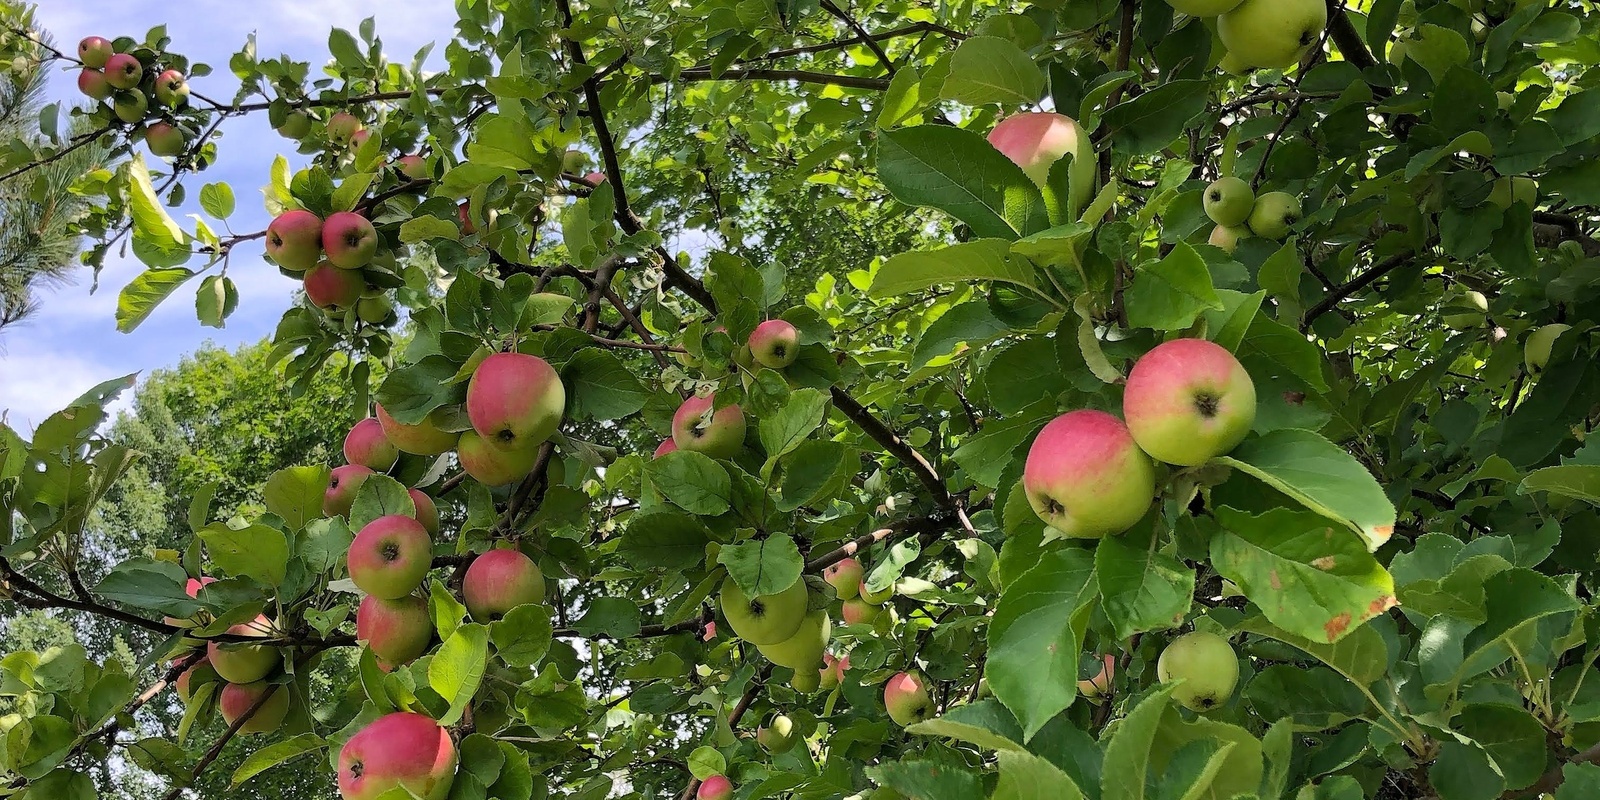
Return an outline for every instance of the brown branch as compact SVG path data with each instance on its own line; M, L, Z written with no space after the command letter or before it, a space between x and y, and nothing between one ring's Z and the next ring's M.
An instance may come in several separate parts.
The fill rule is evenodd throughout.
M820 84L867 90L882 91L888 89L889 81L884 79L825 73L803 70L786 70L733 67L714 74L710 69L693 68L684 70L675 76L654 74L649 77L650 82L656 85L677 81L699 82L706 81L731 81L752 79Z
M1345 12L1343 0L1327 0L1329 31L1334 42L1346 60L1363 70L1376 66L1377 62Z
M1300 332L1306 332L1321 315L1335 308L1337 304L1396 269L1409 263L1417 256L1412 252L1402 252L1376 264L1339 287L1308 310L1300 323Z
M44 158L24 164L0 176L0 184L10 179L59 160L74 152L87 146L102 135L112 132L118 127L115 122L76 137L68 146Z
M834 549L812 558L804 565L807 573L819 573L824 569L872 546L883 542L940 532L950 525L951 521L947 513L906 520L893 526L882 528L856 538Z
M653 638L697 631L704 627L707 620L702 617L698 617L669 625L655 624L642 625L638 633L628 637L616 637L603 632L593 636L587 636L570 628L557 628L552 635L559 638L577 638L595 641L601 640L616 641L627 639Z
M872 36L853 16L830 0L822 0L821 7L844 23L849 28L856 33L860 41L870 49L891 76L897 72L892 60L883 48Z
M896 433L874 416L867 408L837 386L831 388L831 394L836 408L855 423L870 437L908 466L932 495L935 502L942 507L954 508L956 504L934 466Z
M347 98L329 97L303 100L291 103L291 107L297 109L327 107L343 107L408 99L414 94L413 90L374 93ZM247 113L268 110L273 102L259 102L255 103L223 106L226 113L231 114ZM432 96L439 96L454 89L467 88L465 85L455 87L444 87L422 88L423 93Z
M738 64L775 60L840 49L863 43L862 37L858 36L817 44L778 50L756 56L741 57L733 63ZM935 23L919 22L914 24L870 35L871 40L880 42L902 37L930 33L937 33L958 41L966 39L967 35ZM709 64L697 64L695 68L709 68Z

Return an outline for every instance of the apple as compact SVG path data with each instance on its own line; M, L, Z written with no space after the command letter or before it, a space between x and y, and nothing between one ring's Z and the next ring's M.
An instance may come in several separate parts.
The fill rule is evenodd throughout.
M867 602L859 597L842 602L840 615L846 624L851 625L871 624L877 620L882 611L882 607Z
M894 596L895 588L893 584L878 592L870 592L864 579L858 587L858 597L863 601L870 604L880 606L886 603Z
M820 676L808 670L794 672L790 677L788 687L795 692L807 694L817 691L820 686Z
M776 644L757 645L757 649L772 663L791 668L797 673L808 673L819 668L831 636L832 624L826 609L818 609L805 614L795 633L783 641Z
M1115 672L1115 657L1109 653L1102 657L1102 662L1096 675L1086 680L1078 680L1077 685L1078 693L1084 697L1091 698L1099 697L1109 691Z
M411 593L421 585L431 567L432 555L432 542L422 524L411 517L402 515L386 515L368 523L358 532L348 550L347 561L350 578L362 592L387 600L397 600Z
M1227 701L1233 692L1239 676L1239 668L1236 654L1225 638L1212 633L1197 631L1179 637L1167 645L1158 658L1157 677L1162 684L1183 681L1173 692L1173 698L1186 708L1196 712L1208 711Z
M165 157L174 157L183 153L186 145L184 134L176 125L163 121L158 121L147 126L145 132L146 143L153 155Z
M130 54L123 53L111 55L103 65L106 78L113 87L120 90L130 90L136 88L143 76L143 67L137 58Z
M488 622L499 619L518 606L542 602L545 596L545 583L542 572L535 562L526 555L516 549L495 549L477 556L467 568L462 583L462 596L467 609L475 620Z
M413 501L416 511L414 518L421 522L430 536L438 533L440 529L440 517L434 500L427 494L416 488L412 488L407 491Z
M1146 513L1155 495L1155 470L1151 459L1141 450L1124 423L1109 413L1093 410L1078 410L1059 416L1046 425L1033 442L1024 465L1023 484L1030 504L1040 518L1069 538L1099 538L1127 530Z
M458 217L460 221L463 235L469 236L473 235L477 232L477 228L471 217L471 210L469 201L463 201L458 204Z
M835 589L837 597L841 600L849 600L857 597L864 574L864 570L861 564L855 558L846 558L823 569L823 579Z
M891 719L897 724L903 727L931 718L935 710L931 698L921 677L915 673L900 672L889 679L884 688L884 705Z
M1241 76L1247 74L1256 68L1245 63L1236 56L1231 53L1226 53L1218 62L1217 67L1224 72L1231 75Z
M730 578L723 583L720 595L720 603L724 616L736 636L752 644L776 644L788 640L799 630L807 615L808 596L804 581L798 579L787 589L768 595L749 596Z
M719 774L710 776L700 783L696 796L697 800L732 800L734 793L734 788L730 781L724 776Z
M1228 227L1238 227L1247 221L1255 204L1255 196L1250 184L1240 178L1230 176L1219 179L1208 186L1204 193L1203 200L1204 209L1208 217L1219 226Z
M678 449L676 442L673 439L669 438L662 441L655 450L652 458L659 458Z
M356 312L359 319L369 324L378 325L388 321L393 312L393 306L386 293L372 294L368 293L358 300L356 306Z
M1218 224L1213 230L1209 238L1208 243L1221 249L1231 255L1235 251L1239 242L1250 236L1250 231L1243 226L1235 227L1227 227Z
M562 159L561 172L569 174L578 174L588 164L588 155L581 150L573 149L569 149L563 155Z
M312 212L301 209L292 209L279 214L268 226L265 242L266 253L279 267L298 272L308 270L317 265L320 256L323 220Z
M428 176L428 167L426 159L422 155L412 154L400 157L397 162L400 173L410 180L425 180Z
M143 92L137 89L117 93L113 100L113 108L115 116L124 123L135 124L144 119L148 110L148 101Z
M229 727L245 716L266 693L272 693L250 718L237 729L239 734L257 734L274 732L282 725L289 708L290 693L287 687L258 681L246 684L228 683L221 691L218 704L220 712Z
M181 72L169 68L158 75L155 84L155 97L157 102L172 108L176 108L185 102L190 94L190 90L185 77Z
M491 354L474 370L466 392L466 411L474 430L486 441L498 447L536 451L559 427L565 408L565 388L557 372L543 359L532 355L511 352Z
M333 517L343 517L349 514L357 494L366 479L374 473L372 469L359 464L349 464L331 470L329 485L325 492L323 507L324 516Z
M678 448L698 452L717 458L731 458L739 452L743 445L747 426L741 408L737 404L726 406L713 412L714 394L703 397L696 396L685 400L675 414L672 423L673 438Z
M1240 63L1255 67L1281 69L1295 64L1305 52L1317 43L1328 22L1328 10L1324 0L1245 0L1218 18L1217 33L1229 53L1237 58Z
M1570 325L1559 323L1539 327L1529 334L1525 343L1525 365L1528 372L1535 373L1542 371L1548 362L1554 345L1562 334L1571 329Z
M370 263L378 248L378 235L372 223L358 213L343 210L330 215L323 224L321 244L330 264L345 269L358 269Z
M1232 10L1240 4L1241 0L1167 0L1175 11L1195 17L1215 17Z
M371 129L361 129L353 133L350 137L349 145L352 150L360 148L372 135Z
M312 126L312 118L302 111L295 110L288 113L285 118L283 123L276 128L277 132L286 138L297 141L309 134Z
M487 486L501 486L517 482L531 474L538 461L539 447L500 447L492 440L481 437L476 431L468 430L461 434L457 446L457 456L462 468L470 477Z
M1303 217L1301 202L1294 196L1284 192L1268 192L1258 197L1247 221L1249 228L1255 235L1274 240L1284 240L1290 233L1291 227Z
M81 40L78 46L78 58L86 67L97 68L104 67L115 52L112 42L102 37L96 36L90 36Z
M1497 178L1493 184L1487 202L1501 209L1508 209L1516 202L1524 203L1531 209L1537 204L1538 194L1538 184L1534 179L1524 176L1511 176Z
M759 364L774 369L781 369L793 364L798 355L798 329L792 324L780 318L763 322L754 329L747 342L753 359Z
M101 69L85 68L79 72L77 83L80 92L94 100L103 100L112 96L115 90L110 84Z
M207 577L197 579L191 578L186 581L185 590L188 597L197 599L200 592L204 586L215 582L217 578ZM195 618L180 619L171 617L164 617L163 621L170 626L184 628L192 628L197 626L198 622ZM208 613L203 611L198 613L196 617L204 615ZM191 642L194 640L185 640Z
M443 800L449 794L457 764L456 748L448 732L427 716L406 712L396 712L379 717L348 740L340 750L338 761L338 785L342 800L373 800L402 788L414 796L427 800Z
M221 680L207 658L203 657L182 672L175 682L175 689L181 701L185 704L189 703L195 692L204 685L217 682Z
M987 138L991 145L1020 167L1034 183L1042 187L1047 185L1053 165L1069 153L1074 158L1070 168L1071 195L1069 212L1074 216L1089 204L1092 198L1098 173L1098 166L1090 136L1076 120L1060 114L1044 112L1029 112L1013 115L1003 120L992 129Z
M1149 351L1136 362L1127 379L1122 411L1129 431L1141 449L1158 460L1180 466L1195 466L1233 450L1248 434L1256 416L1256 393L1252 378L1228 349L1204 339L1184 338L1165 342Z
M267 644L251 644L240 642L226 642L213 640L207 644L207 657L212 667L222 679L230 683L247 684L262 680L272 673L281 663L280 653L274 646ZM238 624L228 628L227 633L239 636L263 638L272 636L272 623L263 615L251 622Z
M391 601L368 595L362 599L356 614L357 639L368 647L378 659L389 665L403 665L412 662L426 651L433 637L434 627L427 600L415 595L407 595Z
M583 180L592 187L597 187L601 184L607 181L607 176L604 172L594 171L583 176Z
M837 657L830 653L824 655L823 660L824 664L819 671L819 684L822 688L831 690L842 683L845 673L849 668L849 659L848 655Z
M326 124L327 137L336 144L348 144L356 133L363 129L363 124L358 118L348 112L340 111L330 116Z
M1447 295L1441 310L1442 320L1446 326L1456 330L1467 330L1481 327L1486 323L1489 304L1485 295L1479 291L1459 289Z
M348 433L343 444L343 454L349 464L363 466L377 472L385 472L391 468L398 459L399 451L386 437L381 424L374 418L368 417L357 422Z
M788 751L799 741L799 737L794 729L794 722L785 715L780 714L775 716L765 725L757 729L756 738L761 747L771 754L778 755Z
M303 279L303 285L308 298L317 308L333 311L343 311L355 306L367 288L359 273L338 268L324 260L305 272Z
M387 438L402 452L419 455L436 455L444 453L455 447L459 438L459 434L446 431L436 426L430 417L417 424L401 423L393 419L379 404L376 408L376 415Z

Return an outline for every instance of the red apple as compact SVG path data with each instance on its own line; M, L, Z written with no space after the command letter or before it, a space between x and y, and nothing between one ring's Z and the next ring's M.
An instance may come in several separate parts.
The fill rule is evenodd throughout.
M463 235L469 236L474 235L477 231L476 225L471 218L471 211L469 201L461 201L458 206L458 217L460 221Z
M426 159L420 155L413 154L404 156L398 159L397 166L401 174L412 180L422 180L428 178L428 168Z
M351 464L363 466L378 472L386 472L397 462L399 451L386 437L382 426L377 419L369 417L358 421L348 433L343 445L343 453L346 460Z
M467 415L473 427L482 438L498 447L534 450L557 430L565 407L565 388L558 374L543 358L512 352L489 355L474 371L468 386L466 398Z
M734 788L730 781L723 775L718 774L707 777L699 786L696 796L697 800L732 800Z
M330 215L323 223L321 243L328 262L343 269L356 270L370 263L377 251L379 239L375 228L368 219L355 212L341 211Z
M851 625L871 624L876 621L882 611L882 606L869 603L858 596L843 602L841 606L841 616L845 623Z
M509 549L497 549L486 552L474 559L467 569L462 582L462 594L464 602L473 618L486 623L500 618L519 605L542 602L546 593L542 571L529 557L517 550Z
M456 750L448 732L430 718L415 713L397 712L380 717L349 739L340 750L338 762L338 783L342 800L372 800L401 787L424 800L443 800L449 793L457 764Z
M892 677L885 685L884 694L885 707L891 719L900 726L906 726L931 718L935 710L930 696L922 679L914 673L901 672Z
M262 680L272 673L281 663L281 655L273 645L212 641L208 643L207 658L219 676L230 683L247 684ZM265 638L273 635L271 622L263 615L252 622L235 625L229 628L227 633L239 636Z
M351 580L365 593L387 600L397 600L411 593L421 585L431 567L432 555L432 542L424 526L412 517L400 515L387 515L371 521L358 532L347 553L347 564Z
M1078 694L1091 698L1105 694L1109 690L1115 671L1115 657L1109 653L1102 657L1102 665L1095 676L1087 680L1078 680L1077 685Z
M731 458L738 453L744 443L746 424L740 405L734 404L712 412L715 396L695 397L684 401L674 416L672 425L673 439L678 448L702 453L717 458Z
M861 564L855 558L846 558L823 569L823 579L835 589L837 597L841 600L849 600L858 596L859 587L864 576L864 570Z
M185 587L186 594L191 598L197 599L200 591L203 586L213 583L218 579L210 577L204 577L197 579L191 578L187 580ZM196 627L197 623L195 619L179 619L171 617L164 617L164 622L169 626L188 628Z
M327 261L323 261L306 272L303 278L304 290L315 307L327 310L346 310L356 306L367 286L358 272L338 268Z
M137 58L130 54L123 53L110 56L104 64L105 77L112 87L122 90L130 90L136 88L143 76L143 66Z
M653 458L659 458L678 449L676 442L673 439L669 438L662 441L654 451Z
M604 172L597 171L586 174L582 179L592 187L596 187L607 180L607 176Z
M1015 114L998 123L987 137L993 146L1022 169L1034 183L1042 187L1048 183L1051 170L1055 163L1068 154L1072 155L1071 175L1072 195L1070 202L1073 216L1087 206L1092 198L1098 166L1090 136L1077 121L1060 114L1041 112Z
M840 685L843 681L845 672L849 669L849 659L848 655L837 657L830 653L824 655L824 666L819 669L819 684L822 689L830 690Z
M94 100L103 100L111 97L115 90L110 84L101 69L85 68L78 73L77 84L80 92Z
M1204 339L1184 338L1160 344L1138 360L1128 376L1122 408L1133 438L1145 452L1162 461L1181 466L1194 466L1233 450L1249 433L1256 414L1256 393L1251 377L1228 349Z
M270 691L271 695L237 731L242 734L254 734L275 732L282 724L289 709L290 693L288 687L260 682L244 684L229 683L222 690L219 697L219 709L225 721L231 726L251 709L263 695Z
M203 657L179 675L175 682L175 688L181 701L187 704L193 696L194 692L204 685L221 680L207 658Z
M709 642L716 638L717 629L715 621L713 620L707 622L703 630L702 637L702 641Z
M356 613L357 640L364 642L377 658L390 665L406 665L426 652L432 639L434 627L426 599L413 595L407 595L395 600L386 600L369 594L361 602Z
M356 132L363 129L363 124L358 118L346 112L340 111L331 115L327 122L326 128L329 139L338 144L348 144Z
M1099 538L1127 530L1148 511L1155 494L1155 468L1149 457L1140 449L1122 421L1103 411L1079 410L1059 416L1044 427L1031 446L1024 468L1023 484L1031 506L1040 518L1069 538Z
M372 135L371 129L363 129L357 131L350 136L350 149L359 149Z
M792 324L780 318L763 322L754 329L747 342L753 359L764 366L775 369L782 369L793 363L798 355L798 329Z
M102 37L96 36L90 36L81 40L78 49L78 57L87 67L96 68L104 67L115 51L112 42Z
M329 485L325 493L323 508L324 515L330 517L342 517L349 515L359 489L374 472L369 468L356 463L335 468L331 472Z
M175 157L183 153L186 147L185 137L181 129L171 123L163 121L158 121L147 126L145 130L145 140L152 154L163 157Z
M155 84L155 98L157 102L172 108L176 108L186 101L190 93L185 77L180 71L169 69L157 76Z
M320 256L323 220L311 212L294 208L279 215L268 226L265 247L267 255L277 264L285 269L299 272L308 270L317 265Z
M437 507L432 497L418 489L412 488L407 491L413 501L416 511L415 517L424 527L430 535L437 534L440 528L440 519Z
M401 423L393 419L379 404L376 408L377 417L387 438L402 452L420 455L435 455L444 453L456 446L459 434L448 432L437 427L428 418L417 424Z

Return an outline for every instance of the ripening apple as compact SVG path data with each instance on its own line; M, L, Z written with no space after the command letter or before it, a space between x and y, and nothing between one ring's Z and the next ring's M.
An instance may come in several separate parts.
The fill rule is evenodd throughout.
M200 592L204 586L214 583L217 579L212 577L202 577L198 579L190 578L186 581L185 592L191 598L197 599ZM169 626L185 628L195 628L200 622L194 618L181 619L170 617L164 617L163 621ZM208 614L203 611L198 613L197 617Z
M1138 446L1124 422L1101 410L1078 410L1059 416L1046 425L1034 440L1024 465L1023 484L1030 504L1040 518L1069 538L1099 538L1127 530L1147 512L1155 495L1155 472L1153 462Z
M330 215L324 222L322 228L322 247L326 254L327 261L340 268L354 270L370 264L378 248L379 237L370 220L355 212L341 211Z
M1239 5L1242 0L1166 0L1175 11L1195 17L1215 17L1231 10Z
M420 490L412 487L407 491L413 501L416 511L414 518L420 522L431 536L438 533L440 529L440 519L436 504L432 497Z
M457 764L456 749L448 731L426 716L407 712L395 712L378 718L349 739L340 750L338 761L338 784L342 800L374 800L400 788L424 800L443 800L449 794Z
M163 157L176 157L184 152L186 145L184 134L180 128L168 122L158 121L146 126L145 135L146 142L152 154Z
M368 417L357 422L348 433L343 445L343 454L348 463L364 466L374 471L385 472L391 468L398 459L399 451L386 437L380 423L374 418Z
M805 614L795 633L783 641L775 644L757 645L757 649L769 660L775 664L788 667L798 673L808 673L819 668L831 636L832 624L826 609L818 609Z
M1157 678L1163 685L1182 680L1171 696L1181 704L1194 712L1208 711L1227 701L1233 692L1239 676L1239 668L1236 654L1225 638L1208 632L1197 631L1182 636L1170 643L1158 657Z
M471 207L469 201L463 201L458 204L458 216L461 226L462 234L466 236L473 236L477 231L477 227L471 217Z
M675 414L672 423L673 438L678 448L702 453L715 458L732 458L742 447L746 431L746 424L741 408L737 404L726 406L713 412L714 394L703 397L696 396L685 400Z
M823 569L823 579L835 589L837 597L841 600L849 600L858 596L860 584L864 575L864 570L860 562L853 558L845 558Z
M1217 33L1227 50L1241 63L1256 67L1278 69L1292 66L1318 41L1328 22L1328 9L1323 0L1245 0L1218 18Z
M1098 697L1109 691L1115 672L1115 657L1109 653L1102 657L1102 662L1096 675L1086 680L1078 680L1077 685L1078 694L1088 698Z
M759 364L774 369L782 369L794 363L798 355L798 330L793 324L781 319L766 320L756 327L748 339L748 345L753 359Z
M351 135L349 145L352 150L359 149L365 142L371 138L373 134L370 129L363 129L357 131Z
M734 793L734 787L724 775L711 775L701 782L696 794L697 800L732 800Z
M283 137L298 141L310 133L312 125L312 118L302 111L295 110L288 113L285 118L283 123L278 126L276 130Z
M466 569L462 584L462 596L467 609L474 619L485 623L499 619L517 606L542 602L545 596L545 582L542 572L535 562L526 555L516 549L495 549L477 556Z
M716 638L717 632L716 622L712 620L706 623L702 635L702 641L709 642Z
M499 446L492 440L482 437L472 429L461 434L457 444L457 457L463 470L475 480L487 486L500 486L518 482L531 474L538 461L539 447Z
M1455 330L1467 330L1482 327L1487 321L1489 306L1488 299L1481 291L1458 289L1448 294L1441 309L1443 324Z
M777 644L790 638L799 630L807 614L808 597L804 581L800 579L784 590L768 595L748 596L731 577L723 583L720 595L720 604L724 616L736 636L752 644Z
M388 600L397 600L411 593L421 585L431 567L432 557L432 542L423 525L411 517L402 515L386 515L367 523L356 535L346 556L350 578L362 592Z
M358 301L355 308L358 318L367 324L378 325L387 322L393 313L393 306L386 293L380 291L376 293L368 291Z
M565 389L559 374L541 357L513 352L493 354L483 360L473 372L466 393L466 411L474 430L485 440L500 448L515 448L536 451L559 427L565 408Z
M1538 185L1534 179L1526 176L1507 176L1496 179L1493 184L1487 202L1501 209L1509 209L1515 202L1520 202L1532 209L1537 205Z
M298 272L308 270L317 265L321 253L323 224L322 219L312 212L301 209L292 209L279 214L268 226L265 242L266 253L279 267Z
M760 746L770 754L777 755L787 752L800 740L794 728L793 720L785 715L780 714L775 716L765 725L757 729L756 738Z
M1235 227L1228 227L1217 225L1213 230L1207 242L1229 254L1234 253L1240 241L1250 236L1250 231L1243 226Z
M258 734L275 732L282 724L289 709L290 693L287 687L258 681L246 684L228 683L219 694L218 708L226 723L231 726L248 712L267 692L272 693L250 718L237 729L239 734Z
M987 137L991 145L1020 167L1034 183L1042 187L1048 184L1052 166L1063 157L1071 153L1073 160L1070 169L1071 196L1069 200L1069 212L1074 217L1091 202L1098 170L1093 144L1088 134L1078 122L1064 115L1045 112L1026 112L1008 117L996 125Z
M1285 192L1268 192L1257 198L1247 222L1249 229L1256 235L1264 238L1281 241L1290 234L1292 226L1301 220L1303 215L1302 207L1298 198Z
M102 37L96 36L89 36L81 40L78 46L78 57L87 67L98 68L104 67L115 52L112 42Z
M1563 333L1571 329L1570 325L1559 323L1539 327L1529 334L1525 343L1525 365L1529 373L1540 373L1548 363L1555 343Z
M901 672L890 678L884 689L884 699L885 707L891 719L898 725L906 726L931 718L934 712L933 702L921 677L915 673Z
M1181 466L1194 466L1231 451L1248 435L1256 415L1256 391L1250 375L1228 349L1204 339L1182 338L1160 344L1140 358L1129 373L1124 393L1123 412L1127 427L1140 448L1157 460Z
M110 56L103 66L107 81L115 88L121 90L132 90L138 85L143 76L143 67L139 60L131 54L122 53Z
M189 703L195 692L204 685L221 681L215 670L211 665L208 658L203 657L183 671L175 681L176 691L181 701L185 704Z
M398 158L397 166L402 175L411 180L422 180L428 178L428 167L426 159L422 155L412 154Z
M346 112L340 111L331 115L326 124L326 128L329 139L337 144L348 145L355 133L363 129L363 123L356 117Z
M333 517L347 516L350 512L359 489L374 472L368 467L358 464L348 464L331 470L329 485L325 492L323 507L324 516Z
M400 423L388 414L379 404L376 408L376 415L387 438L402 452L419 455L436 455L444 453L455 447L460 435L443 430L433 423L431 417L415 424Z
M157 76L155 84L155 98L157 102L172 108L176 108L186 101L190 93L190 89L183 74L175 69L168 69Z
M588 155L581 150L573 149L569 149L563 155L561 169L563 173L577 175L584 169L588 162Z
M678 449L676 443L673 439L669 438L662 441L655 450L652 458L659 458Z
M880 606L888 602L895 595L895 585L891 584L879 592L870 592L864 579L858 587L858 598L866 603Z
M207 657L212 667L222 679L231 683L247 684L262 680L272 673L282 662L278 649L269 644L251 644L243 642L226 642L213 640L207 644ZM273 635L271 622L263 615L251 622L241 623L228 628L227 633L245 637L266 638Z
M426 651L432 639L434 627L427 600L415 595L407 595L391 601L368 595L362 599L356 614L357 639L368 647L378 659L389 665L403 665L412 662Z
M1208 217L1219 226L1228 227L1237 227L1244 224L1249 218L1255 203L1255 194L1249 183L1237 177L1228 176L1219 179L1208 186L1204 193L1203 200L1204 209Z
M116 117L126 123L135 124L143 120L148 110L148 102L144 93L136 88L115 94L113 101L113 110Z
M103 100L112 96L116 90L110 85L101 69L85 68L80 71L77 80L77 84L80 92L94 100Z
M883 611L882 606L872 604L859 597L855 597L845 601L841 605L841 616L844 622L849 625L869 625L875 622Z
M823 656L823 665L819 671L819 684L821 688L830 690L840 685L844 678L845 673L849 668L849 659L848 655L837 657L830 653Z
M308 298L317 308L330 311L341 311L350 309L358 303L367 287L359 272L337 268L327 261L322 261L305 272L303 279L303 286Z

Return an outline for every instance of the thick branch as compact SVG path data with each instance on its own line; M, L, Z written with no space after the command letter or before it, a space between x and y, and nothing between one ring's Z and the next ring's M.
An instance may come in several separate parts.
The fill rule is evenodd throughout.
M954 508L955 502L937 471L930 462L856 400L838 387L831 387L831 393L835 406L881 446L908 466L932 495L935 502L942 507Z
M836 50L864 43L861 35L850 38L774 51L760 55L739 58L733 63L740 64L783 59L796 56ZM959 40L966 39L966 35L935 23L919 22L914 24L870 35L870 39L880 42L902 37L930 33L938 33L952 39ZM695 68L707 68L707 65L701 64Z
M1364 70L1377 65L1377 61L1369 50L1346 13L1343 0L1327 0L1327 6L1329 22L1329 31L1333 40L1345 60Z
M1333 309L1339 303L1393 271L1406 264L1416 257L1412 252L1402 252L1376 264L1341 286L1315 305L1308 309L1300 324L1300 331L1305 332L1323 314Z

